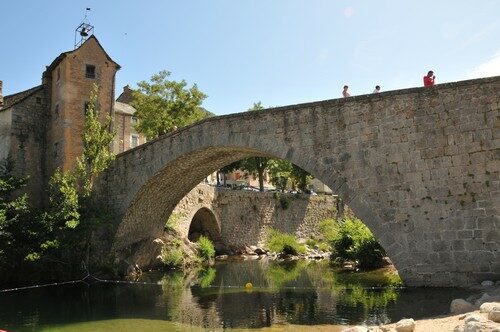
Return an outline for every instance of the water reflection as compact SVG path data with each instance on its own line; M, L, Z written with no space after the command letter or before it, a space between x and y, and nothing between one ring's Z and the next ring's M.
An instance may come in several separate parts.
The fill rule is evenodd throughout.
M153 273L142 275L139 281L146 284L126 284L100 283L91 285L77 284L0 294L0 328L32 330L36 327L79 322L123 318L140 318L170 321L209 328L249 327L254 328L282 323L303 324L375 324L393 322L405 317L419 318L446 313L452 298L458 294L456 289L398 289L398 280L393 275L379 271L374 273L341 273L330 268L326 262L298 261L283 263L264 260L260 261L242 261L225 263L187 273L176 271L165 274ZM244 285L250 281L254 286L251 291L245 290ZM460 291L459 295L464 297L464 292Z

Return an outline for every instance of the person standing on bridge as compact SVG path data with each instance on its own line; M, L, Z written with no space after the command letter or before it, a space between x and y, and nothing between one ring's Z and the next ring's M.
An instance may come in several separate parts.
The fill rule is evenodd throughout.
M427 75L423 77L424 86L426 87L433 86L435 82L435 76L433 70L429 71Z
M342 94L344 98L350 97L350 94L348 92L348 87L346 84L343 88L343 90Z

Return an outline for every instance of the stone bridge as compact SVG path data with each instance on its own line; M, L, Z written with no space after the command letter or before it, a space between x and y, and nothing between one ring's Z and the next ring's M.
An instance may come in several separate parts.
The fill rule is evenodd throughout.
M500 76L438 85L430 88L416 88L281 107L271 109L210 118L120 154L97 186L101 193L101 199L116 213L117 231L113 249L122 258L139 251L161 233L165 222L178 202L207 175L234 161L250 156L266 156L286 159L308 171L327 185L347 203L372 231L386 250L407 285L458 286L486 279L500 280L500 129Z

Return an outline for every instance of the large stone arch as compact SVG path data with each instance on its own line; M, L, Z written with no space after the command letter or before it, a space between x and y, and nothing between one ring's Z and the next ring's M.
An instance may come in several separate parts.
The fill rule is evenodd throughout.
M487 278L500 278L500 242L498 193L500 188L498 153L498 126L500 91L500 77L446 84L428 89L418 88L350 98L282 107L258 112L250 112L208 119L119 155L98 186L111 209L115 211L119 224L113 249L119 256L128 257L161 233L164 222L179 200L208 174L231 162L250 156L270 156L288 160L308 171L334 190L368 226L387 251L405 282L410 285L464 285L472 281Z

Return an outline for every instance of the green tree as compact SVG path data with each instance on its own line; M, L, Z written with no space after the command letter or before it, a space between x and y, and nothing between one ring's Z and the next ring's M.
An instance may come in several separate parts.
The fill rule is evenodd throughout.
M105 170L115 158L110 148L116 132L111 131L112 117L106 114L104 123L100 121L99 111L96 106L99 87L95 83L91 92L90 99L86 110L86 114L84 132L82 136L83 146L83 154L77 159L75 175L80 186L79 190L83 197L89 197L91 192L93 184L98 174Z
M288 161L281 159L271 159L269 163L269 174L271 183L278 189L284 191L287 187L292 171L292 164Z
M7 271L5 268L8 266L12 269L18 267L18 262L23 261L29 251L26 247L32 241L35 234L25 227L24 222L29 211L27 194L17 194L18 190L25 186L27 178L18 178L12 174L13 166L13 161L9 158L1 161L0 168L0 270Z
M305 192L309 183L310 183L312 177L309 173L298 166L294 164L292 164L292 169L290 173L290 176L292 180L292 187L296 187L302 191Z
M199 90L196 83L189 89L185 80L179 82L167 79L171 73L164 70L152 76L150 82L142 81L138 83L139 89L133 92L134 101L131 103L137 110L136 115L139 121L134 128L139 132L145 135L148 139L152 139L169 132L175 127L181 127L195 122L207 116L207 112L201 108L202 101L207 97L204 93Z

